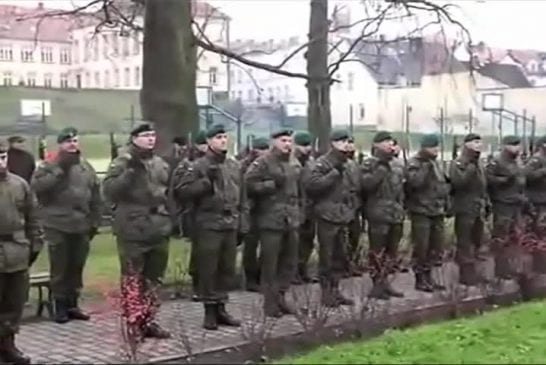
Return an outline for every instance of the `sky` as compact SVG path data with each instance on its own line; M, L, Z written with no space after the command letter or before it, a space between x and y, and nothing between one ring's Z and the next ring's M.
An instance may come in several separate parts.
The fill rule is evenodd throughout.
M474 41L483 41L492 46L503 48L532 49L546 50L546 1L538 0L456 0L450 2L460 6L459 17L471 32ZM304 38L307 33L309 10L309 0L208 0L212 5L220 8L233 19L231 26L232 39L247 39L251 36L257 40L262 40L286 38L296 35ZM71 8L74 3L79 4L84 3L89 0L41 0L46 7ZM0 4L6 3L21 5L36 6L39 0L0 0ZM351 9L361 9L360 0L336 0L348 4Z

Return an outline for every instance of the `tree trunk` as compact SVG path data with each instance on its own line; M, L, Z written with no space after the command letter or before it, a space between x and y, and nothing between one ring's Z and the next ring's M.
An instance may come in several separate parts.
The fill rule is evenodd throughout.
M164 157L169 153L173 136L186 136L189 132L196 133L199 127L196 94L196 49L191 24L192 19L191 6L191 1L169 0L147 0L145 4L145 16L143 50L143 84L140 97L143 119L154 122L158 133L158 145L157 152Z
M320 41L310 42L307 52L307 73L310 79L307 84L308 92L308 124L310 132L319 140L319 151L322 153L326 152L329 147L329 136L331 129L330 96L330 82L328 78L328 0L311 0L311 5L309 31L309 36L314 38L319 37Z

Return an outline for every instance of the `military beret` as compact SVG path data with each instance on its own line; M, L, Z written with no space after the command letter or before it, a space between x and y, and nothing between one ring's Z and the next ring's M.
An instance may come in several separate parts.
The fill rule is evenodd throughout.
M141 123L135 127L130 131L130 135L133 137L138 136L140 133L154 131L154 128L152 124L148 123Z
M380 143L387 140L393 140L393 138L390 132L384 131L378 131L375 135L373 139L373 143Z
M57 138L57 143L61 143L69 139L73 138L78 135L78 131L74 128L72 127L68 127L61 130Z
M281 128L277 130L276 130L271 133L271 138L275 139L283 136L290 136L294 133L293 132L291 129L287 128Z
M224 125L222 124L216 124L214 125L206 131L206 138L212 138L219 134L221 134L226 133L226 129Z
M9 142L7 143L21 143L25 141L25 138L21 136L17 135L13 136L10 136L7 141Z
M196 133L193 139L193 142L198 145L202 144L206 144L206 142L207 134L205 130L201 130L197 133Z
M543 137L539 137L536 142L537 145L541 145L546 144L546 136L541 136Z
M267 138L263 137L257 137L259 138L254 138L252 141L252 148L258 150L265 150L269 148L269 141Z
M421 139L421 147L426 147L424 148L433 147L437 147L440 143L440 141L437 135L433 134L426 134L428 135L424 135Z
M478 134L472 133L468 133L464 138L464 143L465 143L477 140L481 140L481 136Z
M311 136L309 133L305 132L299 132L295 134L294 139L294 143L299 146L307 146L311 145L312 141Z
M333 129L330 135L330 140L333 141L337 141L346 140L350 138L351 137L350 132L344 129L335 129L334 131Z
M0 153L3 154L7 153L8 149L8 148L7 144L0 140Z
M521 142L520 138L518 136L514 136L513 135L509 136L506 136L502 138L502 144L505 145L519 145Z

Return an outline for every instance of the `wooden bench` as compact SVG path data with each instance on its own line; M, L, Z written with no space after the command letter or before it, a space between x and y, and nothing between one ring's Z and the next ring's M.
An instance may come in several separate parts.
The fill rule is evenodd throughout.
M52 299L50 287L50 272L41 272L39 273L35 273L30 275L30 288L37 288L38 292L38 305L36 315L41 318L44 308L47 310L49 317L52 317L53 313L52 304ZM44 291L48 292L44 297Z

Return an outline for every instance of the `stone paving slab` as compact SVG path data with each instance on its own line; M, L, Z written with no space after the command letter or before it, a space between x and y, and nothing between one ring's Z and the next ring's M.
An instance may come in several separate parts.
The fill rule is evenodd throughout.
M242 328L220 327L220 331L205 331L201 326L204 314L202 304L184 300L169 301L163 304L159 316L159 322L173 333L173 338L166 340L147 340L140 349L140 362L157 362L188 355L188 347L193 354L216 351L237 346L264 338L273 338L301 333L316 321L311 319L313 313L320 312L317 302L321 292L318 283L291 288L287 298L299 307L308 307L307 315L285 316L277 320L268 319L264 320L261 308L262 300L260 294L237 291L231 294L228 309L234 316L243 320ZM124 360L120 349L121 339L119 318L112 310L103 313L95 314L90 322L74 321L62 325L47 321L26 324L22 326L21 331L17 339L18 345L37 363L118 363ZM456 292L458 300L485 296L483 289L453 287L445 293L424 293L413 290L413 277L409 274L400 274L393 285L407 294L402 299L393 299L386 304L368 300L366 296L371 287L371 280L367 277L342 280L342 290L346 295L355 299L355 307L342 307L321 315L327 319L328 324L337 324L347 321L359 319L362 314L369 315L370 309L377 316L387 313L397 313L453 301ZM518 291L517 285L512 282L503 282L502 287L496 286L495 291ZM448 266L442 277L451 277L448 281L456 280L454 268ZM361 310L365 305L368 311Z

